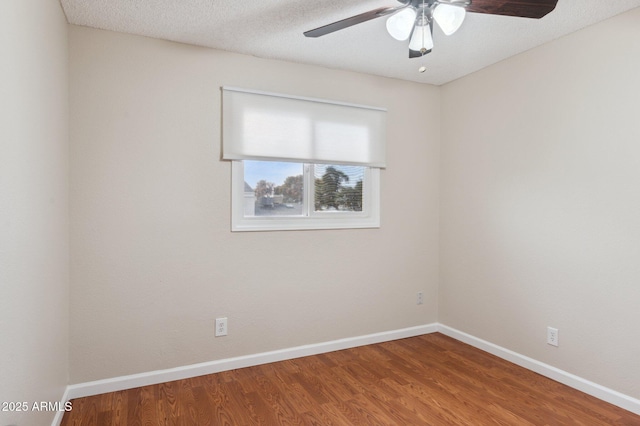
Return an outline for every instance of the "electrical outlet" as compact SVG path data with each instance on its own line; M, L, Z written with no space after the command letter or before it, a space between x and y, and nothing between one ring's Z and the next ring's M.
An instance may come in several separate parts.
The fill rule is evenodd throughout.
M215 323L216 326L215 331L215 336L217 337L222 336L226 336L227 334L227 318L225 317L223 318L216 318Z
M547 330L547 342L549 345L556 346L556 348L559 344L559 333L558 329L552 327L548 327Z
M420 305L424 303L424 293L421 291L417 293L417 304Z

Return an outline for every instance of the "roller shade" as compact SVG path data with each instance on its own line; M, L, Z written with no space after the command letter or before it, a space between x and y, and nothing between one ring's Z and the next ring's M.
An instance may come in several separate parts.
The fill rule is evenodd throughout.
M348 104L318 99L297 97L228 87L222 87L223 139L222 159L230 160L254 160L295 161L317 163L362 165L381 168L385 167L386 109Z

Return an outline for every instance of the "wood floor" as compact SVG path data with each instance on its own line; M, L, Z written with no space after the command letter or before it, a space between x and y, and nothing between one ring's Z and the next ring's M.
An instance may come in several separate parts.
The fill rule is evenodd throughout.
M427 335L177 381L73 400L73 409L65 414L62 425L323 425L626 425L640 425L640 417L445 336L436 333Z

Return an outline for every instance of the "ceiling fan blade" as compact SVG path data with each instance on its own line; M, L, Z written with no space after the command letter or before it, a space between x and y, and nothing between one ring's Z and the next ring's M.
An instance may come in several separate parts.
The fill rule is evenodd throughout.
M543 17L555 9L558 0L472 0L472 4L466 7L467 12L490 14L530 18L534 18L538 19Z
M321 27L304 32L305 37L319 37L337 31L386 15L384 12L394 8L380 8L341 20Z
M397 0L403 4L402 6L394 7L385 7L379 8L357 15L320 27L302 33L307 37L319 37L337 31L377 18L390 15L407 7L411 4L409 0Z

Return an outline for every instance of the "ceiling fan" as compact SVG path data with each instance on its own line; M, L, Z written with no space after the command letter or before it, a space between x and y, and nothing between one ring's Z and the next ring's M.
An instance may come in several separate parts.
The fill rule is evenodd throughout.
M555 9L558 0L398 0L402 5L395 7L382 7L304 32L305 37L319 37L380 17L388 16L386 26L389 33L393 38L402 41L410 39L409 46L409 58L425 56L433 49L433 22L435 21L447 36L456 32L462 24L467 12L540 19Z

